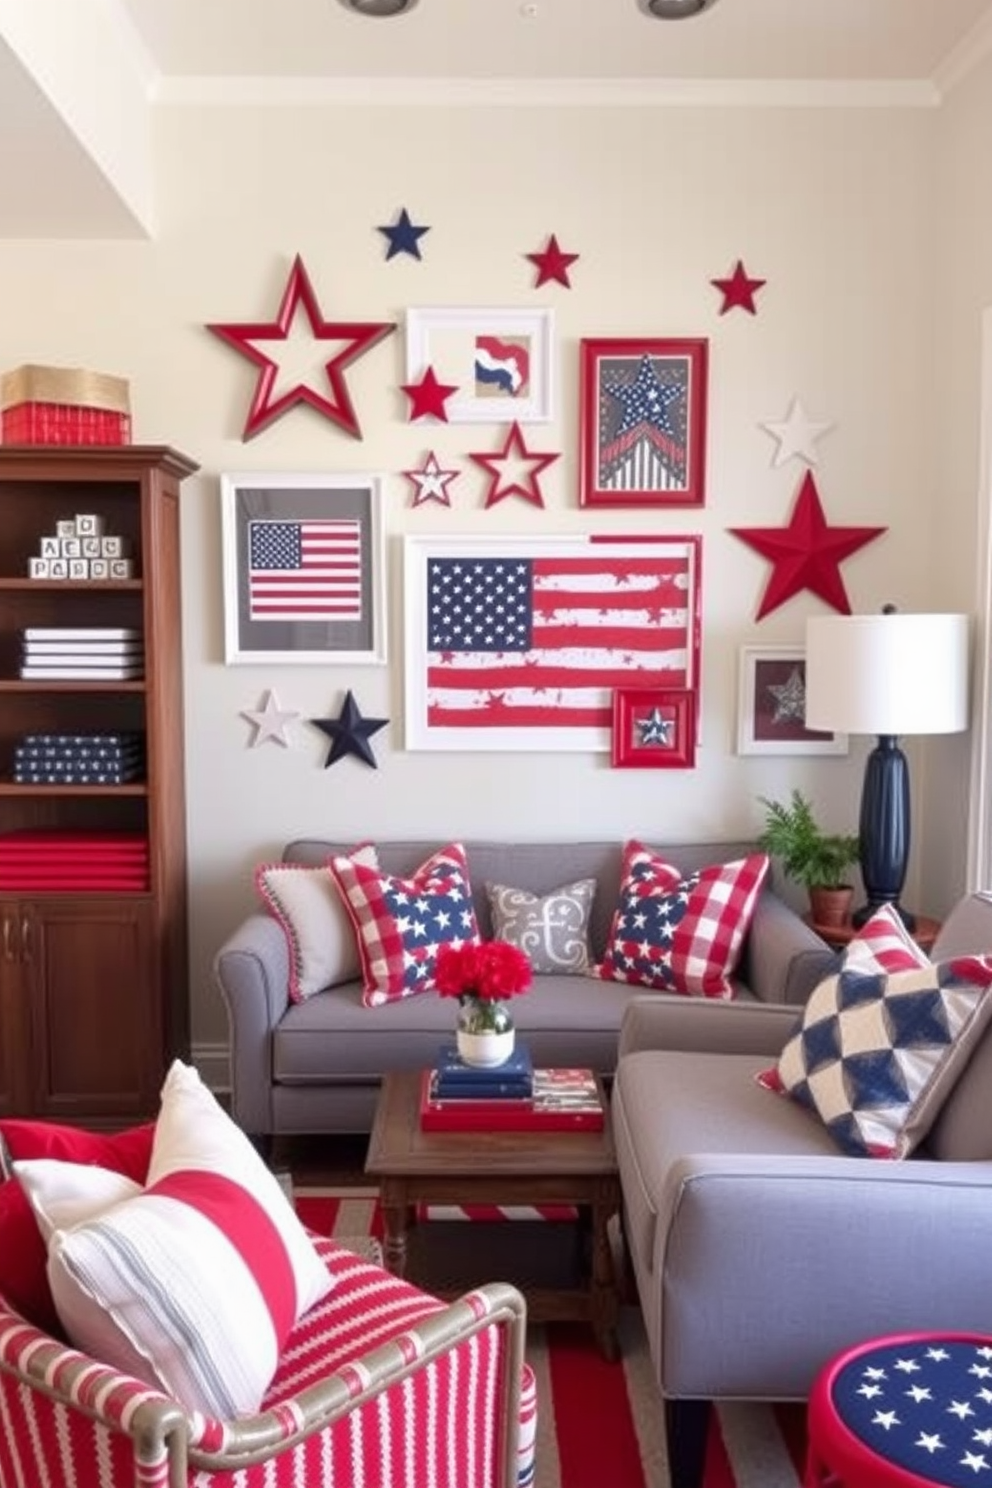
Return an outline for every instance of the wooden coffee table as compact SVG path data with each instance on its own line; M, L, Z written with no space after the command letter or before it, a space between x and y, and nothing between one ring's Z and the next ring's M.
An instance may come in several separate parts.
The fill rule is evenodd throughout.
M378 1182L385 1225L385 1264L395 1275L405 1275L408 1229L415 1221L417 1204L479 1205L575 1205L579 1223L590 1226L591 1262L580 1287L525 1287L530 1321L589 1321L606 1358L620 1357L616 1331L620 1298L618 1278L607 1225L620 1208L620 1188L608 1106L602 1132L423 1132L419 1122L420 1072L387 1073L382 1082L365 1168Z

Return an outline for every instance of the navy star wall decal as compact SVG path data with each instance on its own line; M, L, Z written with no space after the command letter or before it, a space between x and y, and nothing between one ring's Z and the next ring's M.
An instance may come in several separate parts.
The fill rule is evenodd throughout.
M296 255L275 322L254 323L210 323L207 328L260 369L242 438L243 443L298 403L306 403L358 439L362 434L345 379L345 368L396 328L395 322L329 322L324 320L301 257ZM277 393L276 385L280 369L279 347L285 358L299 308L303 309L313 342L325 341L339 344L323 366L331 397L302 380L291 381L285 389ZM256 342L272 344L271 355L257 347Z
M367 718L363 717L351 690L348 691L338 719L314 719L308 720L331 739L332 744L324 763L325 770L349 753L374 769L378 767L369 739L388 724L389 719Z
M385 236L388 242L386 257L387 262L399 254L405 254L421 261L419 239L431 230L429 226L416 226L412 221L406 208L403 207L395 224L378 226L376 230Z

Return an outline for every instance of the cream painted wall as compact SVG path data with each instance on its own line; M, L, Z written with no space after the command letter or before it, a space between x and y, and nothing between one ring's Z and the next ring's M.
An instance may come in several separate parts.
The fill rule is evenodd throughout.
M931 112L530 108L165 110L156 133L159 237L150 244L0 244L0 315L4 366L27 360L90 365L131 378L137 440L170 442L202 462L183 494L183 561L193 1020L197 1043L223 1041L227 1025L209 973L212 954L253 903L251 869L293 835L583 837L715 838L753 833L762 819L756 796L803 786L837 830L854 826L866 741L857 741L848 759L754 759L735 756L737 661L741 644L801 644L805 618L823 607L805 593L756 626L753 619L769 567L725 531L729 525L784 525L803 470L797 461L773 470L774 444L758 422L783 417L792 395L838 426L820 442L819 489L832 524L887 524L890 533L842 565L853 608L927 606L934 595L933 535L946 516L932 476L935 117ZM591 530L702 532L704 594L701 746L694 772L612 771L605 755L407 753L402 748L402 609L399 542L403 532L550 533ZM553 305L560 335L558 417L525 431L532 447L564 452L543 480L546 511L511 500L482 511L483 476L468 469L454 488L454 509L412 508L401 471L435 448L443 463L466 464L465 451L497 447L496 428L406 424L402 332L370 352L348 375L365 438L356 442L306 409L292 412L246 446L239 438L255 380L250 366L202 329L206 321L262 321L275 316L292 255L301 251L327 318L401 320L409 304ZM383 470L390 553L390 664L385 668L223 666L218 472ZM577 342L582 335L708 335L711 348L708 500L705 509L616 515L577 508ZM303 716L335 715L349 686L364 712L393 720L376 738L377 772L349 759L324 771L325 738L300 725L293 750L247 748L251 729L238 715L270 687ZM727 273L738 256L767 281L755 319L738 311L722 317L709 278ZM580 257L571 289L534 289L526 254L553 232ZM404 257L387 264L376 224L391 222L401 205L431 228L420 264Z
M957 86L936 118L938 150L932 214L938 223L934 357L928 374L936 416L934 423L932 489L929 513L934 608L964 609L975 615L973 700L978 701L979 672L988 662L979 623L989 536L987 509L992 493L988 472L980 470L982 316L992 308L992 189L989 184L988 143L992 133L992 57ZM968 834L970 755L981 743L974 728L970 734L927 745L921 835L927 846L922 863L922 892L927 902L951 901L965 886L963 845Z

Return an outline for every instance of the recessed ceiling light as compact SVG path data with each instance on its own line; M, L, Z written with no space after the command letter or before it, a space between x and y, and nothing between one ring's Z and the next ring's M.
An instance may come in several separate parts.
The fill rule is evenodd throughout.
M348 9L361 15L373 17L391 17L403 14L413 8L418 0L341 0L342 4Z
M714 4L717 0L638 0L639 7L650 17L662 19L677 19L686 18L699 14Z

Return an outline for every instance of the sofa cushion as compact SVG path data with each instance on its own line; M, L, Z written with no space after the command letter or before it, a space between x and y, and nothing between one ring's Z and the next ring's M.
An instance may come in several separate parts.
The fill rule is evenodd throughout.
M328 865L313 866L285 863L271 863L258 866L255 873L256 887L265 904L278 921L287 939L290 971L289 994L292 1000L301 1001L326 987L349 980L359 974L360 962L354 929L342 902L338 886ZM349 856L355 861L373 869L379 867L374 844L359 845Z
M605 955L596 972L600 977L634 983L664 991L726 999L733 995L732 975L770 862L766 855L755 853L736 861L707 867L684 879L676 867L636 840L626 844L620 894Z
M465 850L454 842L434 852L411 876L402 878L368 868L345 856L335 856L329 861L357 935L363 975L363 1001L369 1008L434 989L434 964L439 945L475 942L480 938L471 894Z
M505 940L527 954L534 974L586 974L590 969L588 933L589 919L596 888L596 879L588 878L564 885L543 896L538 896L524 889L488 882L487 887L494 938Z
M156 1128L151 1122L120 1132L93 1132L51 1121L31 1121L14 1116L0 1121L0 1140L5 1150L4 1171L13 1174L13 1163L33 1158L58 1158L65 1162L95 1164L143 1183L148 1167ZM47 1333L59 1335L62 1331L45 1270L47 1254L25 1191L13 1176L0 1185L0 1294L30 1322Z
M284 1343L296 1321L330 1288L330 1277L275 1177L190 1067L175 1062L165 1081L146 1187L100 1169L47 1161L15 1164L49 1245L49 1273L56 1305L70 1339L81 1350L162 1388L188 1408L224 1419L256 1411L273 1376Z
M924 1137L992 1017L992 957L970 957L889 973L847 966L816 988L802 1014L799 1028L785 1046L774 1073L759 1076L760 1083L805 1105L828 1129L842 1150L853 1155L899 1158L907 1156Z
M856 967L864 971L890 971L910 970L930 964L930 959L913 939L896 910L891 905L883 905L872 914L844 949L841 963L848 967Z

